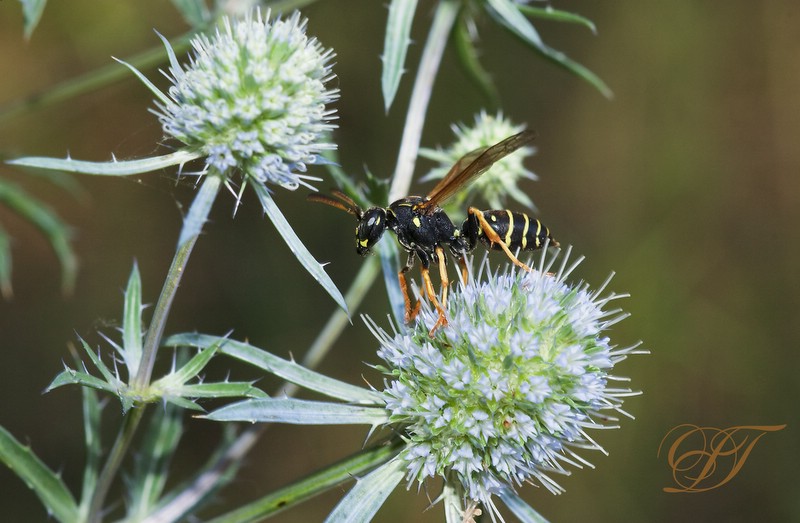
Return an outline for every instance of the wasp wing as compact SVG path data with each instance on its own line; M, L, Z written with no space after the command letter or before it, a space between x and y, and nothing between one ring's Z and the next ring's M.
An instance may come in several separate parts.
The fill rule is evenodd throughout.
M462 188L473 181L479 176L488 170L494 163L522 147L532 142L536 136L535 131L525 130L502 141L492 146L477 149L468 153L458 160L444 177L431 191L428 195L428 200L419 205L419 210L427 215Z

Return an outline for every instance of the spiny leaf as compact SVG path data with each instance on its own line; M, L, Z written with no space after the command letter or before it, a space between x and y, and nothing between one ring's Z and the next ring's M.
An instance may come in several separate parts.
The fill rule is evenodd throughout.
M264 211L283 238L290 250L314 279L321 285L343 310L347 313L348 309L344 299L341 293L323 268L323 265L316 261L296 234L270 195L268 190L263 184L253 183L252 185L262 205Z
M145 437L139 457L135 462L133 478L130 482L131 492L127 515L129 521L143 521L147 515L151 512L162 494L167 480L169 464L177 448L183 432L181 419L184 410L168 404L154 414L145 433Z
M253 386L252 383L244 382L214 382L210 383L205 383L185 385L177 389L176 392L185 397L200 398L243 397L262 398L269 396L263 391Z
M402 480L406 473L406 465L402 459L395 458L358 480L356 484L326 518L325 523L346 523L356 521L368 522L372 519L388 497Z
M142 309L141 282L138 266L135 262L128 281L125 293L123 316L123 336L122 355L129 373L134 374L138 368L142 353L142 328L141 313Z
M92 388L82 387L82 401L84 424L84 435L87 454L82 485L80 509L81 514L87 514L93 494L96 488L99 475L102 454L101 429L101 414L102 408L97 394Z
M410 35L413 18L417 5L417 0L392 0L389 9L385 35L384 49L382 57L383 64L381 84L385 107L387 113L390 108L399 86L401 78L405 70L404 66L408 48L411 42Z
M487 0L490 7L489 13L500 23L505 26L532 48L540 53L546 58L559 65L588 82L601 92L606 98L611 98L613 94L606 84L596 75L585 67L570 59L562 52L556 50L545 44L533 26L519 10L519 6L510 0Z
M135 160L102 162L81 161L68 158L61 159L46 157L24 157L8 161L9 164L14 165L37 168L57 170L93 175L112 176L124 176L145 173L172 166L181 165L201 157L203 155L198 151L192 151L188 149L182 149L175 152L161 156Z
M549 5L543 8L520 4L516 6L523 14L537 18L569 23L574 23L585 26L591 31L596 34L596 27L592 21L582 16L577 14L555 9Z
M60 477L51 470L32 452L30 448L21 444L7 431L0 426L0 459L22 480L34 491L50 514L59 521L67 523L78 521L78 508L73 497Z
M374 426L384 423L388 420L388 413L384 408L359 406L336 403L301 400L289 398L279 399L268 398L241 401L221 408L208 414L204 418L219 421L272 422L295 424L316 424L327 425L350 424L366 424Z
M452 36L459 59L459 63L467 75L478 87L483 93L492 105L497 105L499 100L499 95L495 87L490 75L481 64L478 57L478 51L468 29L466 20L462 18L455 25Z
M221 353L248 363L307 389L347 402L370 405L383 404L382 396L376 392L331 378L308 369L296 363L278 357L268 352L248 344L226 338L195 333L186 333L171 336L163 344L167 346L193 346L204 348L218 345Z
M515 493L512 489L502 486L499 490L498 495L515 516L523 523L548 523L548 520L542 516Z

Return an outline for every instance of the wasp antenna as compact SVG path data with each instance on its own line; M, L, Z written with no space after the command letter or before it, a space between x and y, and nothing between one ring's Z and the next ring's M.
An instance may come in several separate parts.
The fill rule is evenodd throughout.
M354 201L339 191L333 191L335 196L337 196L341 199L335 199L329 196L314 193L307 195L307 201L310 201L325 204L337 208L355 216L359 220L362 215L362 210Z

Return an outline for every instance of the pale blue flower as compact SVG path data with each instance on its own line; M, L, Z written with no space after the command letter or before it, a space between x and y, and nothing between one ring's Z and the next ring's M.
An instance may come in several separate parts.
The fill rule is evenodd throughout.
M603 289L592 293L586 284L572 285L565 280L577 262L567 268L567 254L555 274L549 272L556 258L543 254L541 267L529 273L512 266L493 272L485 260L477 274L451 291L447 306L448 324L429 335L429 329L438 320L438 312L425 301L416 322L408 330L389 333L369 323L382 345L378 352L387 365L378 367L389 376L384 392L390 425L408 441L402 456L410 484L439 475L462 492L465 507L476 501L496 516L493 497L534 481L555 494L564 491L552 477L569 473L568 467L588 464L575 451L588 449L603 450L586 431L610 427L607 409L622 413L623 398L632 392L607 387L612 367L634 351L634 347L616 348L602 332L628 315L620 311L604 309L608 302L623 295L599 296Z

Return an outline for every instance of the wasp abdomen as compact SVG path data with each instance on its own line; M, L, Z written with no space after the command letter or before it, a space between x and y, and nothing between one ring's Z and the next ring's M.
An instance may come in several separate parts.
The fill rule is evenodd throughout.
M535 250L544 246L545 242L549 239L549 246L558 246L558 242L553 239L548 228L538 220L530 217L524 213L507 210L494 210L482 211L472 208L468 217L462 227L462 232L473 248L479 240L490 248L498 250L503 248L486 235L477 215L479 212L488 226L496 233L502 243L511 250Z

